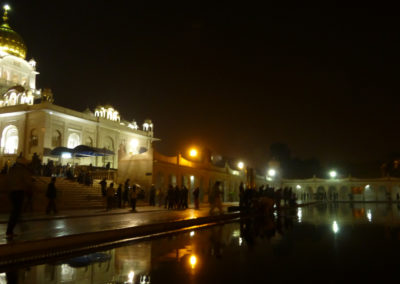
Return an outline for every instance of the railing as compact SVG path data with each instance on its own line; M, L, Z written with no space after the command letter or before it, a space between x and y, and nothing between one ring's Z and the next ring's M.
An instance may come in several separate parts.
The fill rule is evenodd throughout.
M94 179L102 179L106 178L107 180L111 180L116 181L117 177L117 170L113 169L108 169L110 170L104 169L96 169L89 171L89 172L93 180Z

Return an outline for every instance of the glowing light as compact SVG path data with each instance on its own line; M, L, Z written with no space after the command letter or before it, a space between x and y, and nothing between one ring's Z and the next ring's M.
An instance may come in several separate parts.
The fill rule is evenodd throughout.
M191 255L189 259L189 262L192 268L193 269L194 269L197 263L197 257L195 255Z
M369 222L372 222L372 214L370 208L367 213L367 218Z
M3 7L3 8L5 11L9 11L11 9L9 5L7 4L6 3Z
M193 182L194 180L194 176L192 176L194 175L190 176L190 181Z
M62 153L61 157L67 159L71 158L72 157L71 153L65 152L66 153Z
M240 170L242 170L244 167L244 163L243 162L239 162L238 165L237 165Z
M192 157L197 157L198 156L198 152L197 149L193 149L195 148L191 149L190 148L189 155Z
M238 240L239 242L239 246L241 246L243 242L243 240L240 236Z
M370 189L370 185L368 183L365 187L366 190L369 190Z
M195 231L191 231L190 233L190 237L193 237L195 235Z
M337 176L337 172L333 170L329 172L329 176L332 178L338 177Z
M273 177L276 175L276 170L274 169L269 169L268 172L268 176Z
M296 189L301 189L302 188L301 185L296 185Z
M334 221L332 225L332 229L335 234L339 232L339 227L336 221Z

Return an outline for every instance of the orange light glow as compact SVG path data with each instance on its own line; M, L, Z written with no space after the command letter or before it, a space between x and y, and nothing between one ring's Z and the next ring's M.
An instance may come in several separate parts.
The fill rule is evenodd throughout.
M191 150L190 148L189 155L192 157L197 157L198 156L198 152L197 149L192 148Z
M192 268L193 269L194 269L197 263L197 257L195 255L191 255L189 259L190 264Z

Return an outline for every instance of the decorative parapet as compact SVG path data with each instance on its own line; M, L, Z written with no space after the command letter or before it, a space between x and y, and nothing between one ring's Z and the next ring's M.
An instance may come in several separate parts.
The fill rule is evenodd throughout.
M33 105L34 101L34 97L31 91L26 91L23 87L19 86L10 89L4 94L2 98L0 98L0 107L11 106L25 104L29 105Z
M100 106L95 109L95 116L98 117L104 118L113 121L120 122L120 117L119 112L112 107L106 107Z

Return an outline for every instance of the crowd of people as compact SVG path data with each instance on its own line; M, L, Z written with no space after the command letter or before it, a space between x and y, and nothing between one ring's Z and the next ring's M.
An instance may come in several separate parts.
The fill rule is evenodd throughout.
M291 187L277 188L272 187L268 185L263 185L258 188L259 189L250 187L245 188L244 184L242 182L239 187L239 196L240 200L239 205L242 208L252 208L262 198L267 198L272 201L274 206L279 210L283 202L284 205L292 206L296 205L297 197L293 191Z

